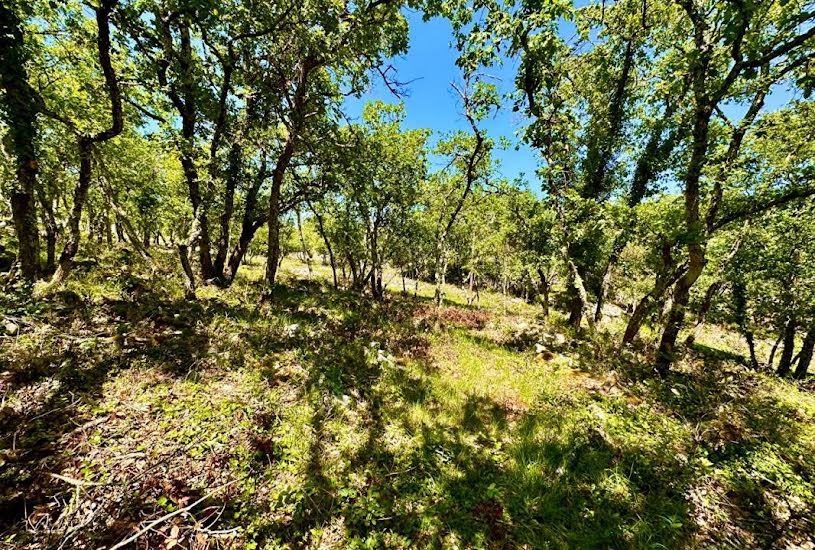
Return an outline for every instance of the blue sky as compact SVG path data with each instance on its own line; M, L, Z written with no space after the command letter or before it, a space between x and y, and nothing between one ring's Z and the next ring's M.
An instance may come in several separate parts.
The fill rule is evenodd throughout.
M450 83L461 81L461 73L455 65L457 53L453 44L450 23L443 18L435 18L428 22L423 22L421 12L409 11L407 15L410 26L410 40L408 53L391 61L398 74L397 79L402 82L412 81L407 87L408 92L404 99L406 114L406 128L429 128L434 130L436 139L442 133L470 129L461 112L461 104ZM534 152L522 144L518 150L513 147L519 143L516 134L522 125L522 117L507 104L489 120L485 120L481 126L494 140L502 136L509 138L513 145L509 150L495 151L500 162L502 175L511 180L524 172L528 181L534 181L537 162ZM365 101L379 99L390 102L399 102L380 81L376 81L372 89L360 99L353 99L348 102L349 115L359 118ZM508 64L490 71L488 75L498 77L495 82L503 93L512 91L516 66Z
M407 128L431 128L436 139L445 133L461 129L469 131L469 127L461 112L460 102L450 83L461 81L461 74L455 63L457 53L453 44L450 23L445 19L435 18L427 22L423 21L421 12L406 11L410 27L410 40L407 54L391 60L399 81L410 82L407 87L408 92L402 99L405 104ZM510 180L522 175L533 191L540 191L535 172L539 161L533 151L516 137L524 122L519 114L512 111L510 101L505 101L502 109L481 125L494 140L502 136L509 138L513 146L509 149L496 151L495 155L500 160L502 176ZM376 99L392 102L399 101L377 77L371 90L362 97L349 99L347 103L348 112L352 119L360 116L365 102ZM502 93L512 92L517 64L511 61L502 66L489 71ZM784 106L795 96L786 86L776 86L767 98L764 111L771 111ZM725 105L722 110L735 122L746 112L746 105ZM561 28L570 35L572 31Z

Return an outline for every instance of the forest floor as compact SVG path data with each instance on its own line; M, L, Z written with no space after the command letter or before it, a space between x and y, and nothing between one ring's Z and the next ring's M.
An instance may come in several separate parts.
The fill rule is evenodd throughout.
M665 381L652 378L650 349L619 350L620 319L610 318L593 339L576 339L557 315L543 320L538 307L485 291L476 307L467 305L465 292L450 285L439 322L434 319L430 285L419 284L416 298L394 278L383 302L331 287L323 265L311 276L301 263L285 260L282 281L271 300L262 300L261 266L248 266L231 289L201 288L198 302L184 302L170 258L152 272L119 249L77 271L66 289L44 301L27 300L24 289L4 287L0 307L5 335L0 341L0 545L18 548L109 547L132 538L126 548L329 548L430 547L443 548L744 547L815 548L815 387L749 371L737 361L737 337L718 327L704 327L695 349Z

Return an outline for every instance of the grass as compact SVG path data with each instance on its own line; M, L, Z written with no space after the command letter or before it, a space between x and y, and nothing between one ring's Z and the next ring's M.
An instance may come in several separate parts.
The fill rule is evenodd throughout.
M813 543L815 500L815 397L808 387L747 370L728 355L740 350L722 346L731 337L710 326L699 332L699 345L664 382L651 379L649 351L619 351L615 344L619 320L612 320L594 340L577 339L558 318L540 320L537 307L487 291L476 306L468 306L466 291L448 286L448 303L437 326L431 315L432 286L420 282L416 298L393 279L387 299L380 304L350 291L331 289L324 265L310 275L296 260L284 262L283 281L269 300L261 301L260 266L249 266L231 289L201 288L197 303L184 302L169 260L159 262L158 272L112 253L47 302L29 303L23 290L7 288L0 308L19 328L19 334L0 339L1 431L0 528L4 545L24 548L109 546L135 533L148 521L202 502L139 536L141 546L277 548L558 548L803 547Z

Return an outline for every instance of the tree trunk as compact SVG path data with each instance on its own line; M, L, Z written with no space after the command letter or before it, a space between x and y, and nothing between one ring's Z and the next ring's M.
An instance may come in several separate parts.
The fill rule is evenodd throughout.
M382 288L382 279L380 255L378 248L378 228L378 219L375 220L370 232L371 271L370 276L371 291L373 298L378 300L383 297Z
M595 323L599 323L602 319L603 315L603 309L610 286L611 282L611 276L614 268L619 260L620 255L628 242L627 230L624 230L622 234L618 235L612 247L612 252L605 265L599 291L597 297L597 301L594 314L594 319Z
M262 216L257 218L252 217L256 215L257 201L257 197L261 182L265 179L265 175L259 175L255 185L250 189L245 202L245 208L240 235L237 244L233 249L228 262L229 270L228 276L226 284L231 284L234 280L242 261L245 256L257 230L265 223L266 217Z
M443 287L445 283L446 266L446 233L442 233L437 243L436 258L435 260L434 275L435 288L434 299L436 310L440 308L443 303L444 297Z
M759 364L757 359L754 340L754 336L752 331L746 330L744 334L748 347L750 360L750 367L754 370L759 370Z
M705 323L707 315L712 307L713 301L718 293L720 292L723 286L723 281L716 281L710 285L706 291L698 313L694 325L686 339L686 346L691 346L695 342L697 329L703 324Z
M37 193L42 211L43 223L46 233L46 264L44 270L45 274L52 274L56 268L56 246L59 229L54 212L52 201L46 192L45 186L41 183L37 185Z
M783 377L789 375L794 350L795 338L797 323L797 319L793 316L789 318L784 330L783 343L783 348L777 371L777 375Z
M586 318L590 332L593 333L595 329L594 320L588 301L588 295L581 276L577 267L564 247L562 254L566 260L569 268L569 283L572 290L572 298L569 322L572 327L576 330L580 329L582 317Z
M303 257L307 265L309 276L313 276L313 271L311 261L311 255L306 243L302 227L302 223L301 216L299 208L295 208L296 221L300 240Z
M31 282L40 275L40 247L35 197L38 169L35 146L37 132L36 117L39 110L37 94L28 83L28 76L25 66L27 59L22 24L12 4L0 1L0 85L4 91L3 95L4 119L7 125L11 144L10 148L16 162L16 180L11 189L11 211L18 242L18 259L23 277Z
M691 154L685 179L685 229L689 240L688 247L688 271L678 280L674 293L674 300L661 338L656 361L656 370L662 376L666 375L675 358L675 350L676 340L684 322L691 289L701 274L706 263L705 252L706 237L705 228L700 216L699 205L700 196L699 183L703 167L706 163L708 145L709 123L714 109L703 89L706 70L706 64L695 67L696 103L692 140Z
M548 318L550 310L550 301L551 281L547 278L546 274L542 268L538 268L537 271L539 278L539 291L541 295L542 315L543 313L544 318Z
M182 268L183 279L184 283L185 299L190 300L196 300L195 287L195 278L189 259L189 252L187 244L183 243L179 243L178 246L179 257Z
M46 292L62 284L72 269L74 258L78 251L81 236L79 227L83 210L91 183L92 169L91 158L94 144L110 140L120 134L123 129L123 117L121 96L118 81L110 57L110 37L109 16L115 6L115 0L102 0L100 7L95 8L98 31L97 38L97 50L109 97L112 122L110 127L93 135L79 135L77 141L80 164L78 182L74 192L73 203L68 223L68 232L67 241L60 256L56 272L44 291Z
M748 327L747 296L744 281L736 280L732 286L734 305L735 320L746 340L748 347L750 358L751 369L758 370L759 366L755 350L754 336L752 331Z
M56 271L48 286L54 288L62 284L70 273L73 266L73 261L78 249L81 237L80 230L80 222L83 209L91 182L91 150L92 144L86 137L80 137L78 141L79 157L80 162L78 182L73 195L73 206L67 224L67 240L59 259Z
M227 282L225 274L225 266L229 249L229 241L231 221L234 211L234 196L241 168L241 146L236 141L230 149L223 200L224 206L220 218L220 230L213 268L214 274L220 285L225 286Z
M314 216L317 222L317 227L326 247L329 257L330 265L332 270L333 284L336 290L338 287L338 281L335 258L334 253L324 227L322 217L314 206L309 201L308 205Z
M105 225L104 230L106 243L110 248L113 244L113 235L111 225L111 221L109 213L106 210L105 217L105 222L104 220Z
M267 286L271 288L276 284L276 277L281 259L280 254L279 232L280 234L279 187L276 194L273 190L270 202L268 221L268 236L267 249L266 280Z
M769 355L767 364L767 368L771 370L774 364L774 359L778 348L784 336L784 332L782 329L772 348Z
M797 379L803 379L807 374L813 355L813 350L815 350L815 322L810 327L804 338L799 357L798 363L793 376Z
M274 286L280 260L280 245L279 241L280 225L280 208L281 188L285 172L294 153L294 138L290 135L273 171L268 214L268 232L266 278L266 282L269 287Z
M657 353L656 369L658 373L663 376L667 374L668 370L675 359L675 343L683 324L691 288L701 274L704 267L704 251L700 245L695 244L689 246L690 262L688 270L684 276L680 278L675 287L673 295L673 301Z

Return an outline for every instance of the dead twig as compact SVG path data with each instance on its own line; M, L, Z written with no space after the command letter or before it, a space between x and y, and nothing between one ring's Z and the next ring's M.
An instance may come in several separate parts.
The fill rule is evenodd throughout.
M191 510L209 498L219 489L224 489L238 480L233 480L215 490L209 491L203 496L189 505L169 513L152 521L133 535L111 547L109 550L116 550L126 546L135 541L142 535L156 526L174 517L185 513Z

